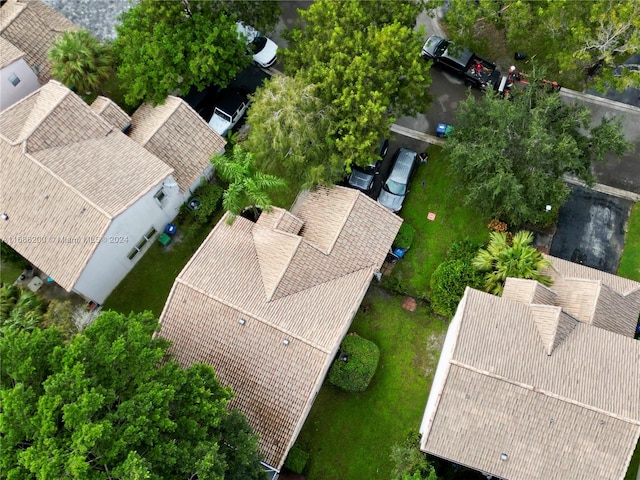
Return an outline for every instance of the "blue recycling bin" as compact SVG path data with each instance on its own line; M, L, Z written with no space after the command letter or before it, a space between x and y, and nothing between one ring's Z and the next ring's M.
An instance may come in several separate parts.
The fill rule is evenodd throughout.
M448 125L444 123L438 123L437 125L436 132L436 136L439 137L444 137L446 134Z
M177 231L177 226L171 223L170 223L166 225L164 232L165 233L169 235L175 235L175 234Z

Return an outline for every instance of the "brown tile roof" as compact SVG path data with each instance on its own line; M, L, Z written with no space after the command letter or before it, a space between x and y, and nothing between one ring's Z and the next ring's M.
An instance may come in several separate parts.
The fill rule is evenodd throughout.
M232 404L245 413L254 429L261 437L260 444L267 464L280 468L305 419L340 343L368 287L374 272L381 266L401 223L400 219L357 191L336 187L330 191L323 189L308 195L303 210L308 218L314 218L313 205L317 200L319 210L324 212L327 202L335 205L334 216L338 213L345 218L327 224L332 236L336 236L331 253L322 253L312 241L323 237L317 230L322 228L320 224L313 225L311 239L306 237L306 222L297 238L293 232L302 219L275 208L271 214L263 213L256 224L239 216L231 227L221 220L178 277L161 316L161 335L174 343L173 352L181 363L205 362L213 365L222 383L231 386L236 394ZM311 262L310 269L316 274L312 282L304 262ZM287 280L287 293L280 292L280 283ZM334 223L343 224L342 231L335 232Z
M51 78L51 68L47 57L48 51L56 38L64 31L78 29L78 27L65 17L47 5L37 0L8 0L0 9L0 35L26 54L25 59L31 67L37 66L39 81L44 84Z
M0 131L2 186L0 193L0 210L9 214L9 220L0 222L0 237L38 268L46 273L67 290L72 289L97 244L93 242L70 243L60 239L69 238L82 239L100 237L107 229L112 219L173 172L169 167L122 133L110 126L75 94L57 82L51 81L31 95L0 113ZM36 242L24 242L22 238L38 238Z
M153 107L149 104L141 105L132 116L132 125L129 136L174 169L174 176L182 192L186 192L210 165L210 159L214 154L222 152L226 144L225 140L212 129L208 125L187 103L177 97L169 96L164 104Z
M126 130L131 124L131 117L120 107L112 100L103 96L98 96L90 106L94 111L100 115L111 125L122 131Z
M12 44L12 43L0 36L0 69L4 68L24 56L24 52Z
M508 298L513 285L506 287L507 299L467 289L449 330L423 422L421 448L425 451L503 478L516 479L581 479L623 478L640 431L640 342L619 334L578 321L560 307L532 304L528 301ZM500 458L504 452L506 460Z

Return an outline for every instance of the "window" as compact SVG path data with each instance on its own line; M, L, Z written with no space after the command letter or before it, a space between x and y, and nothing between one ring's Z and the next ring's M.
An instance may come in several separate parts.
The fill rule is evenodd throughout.
M19 77L15 74L11 74L8 79L10 82L14 87L18 85L20 82L21 81Z
M127 254L127 259L132 260L140 253L143 248L153 237L158 231L152 226L142 237L136 244L134 248Z
M164 198L165 200L166 195L162 188L154 195L154 198L162 205Z

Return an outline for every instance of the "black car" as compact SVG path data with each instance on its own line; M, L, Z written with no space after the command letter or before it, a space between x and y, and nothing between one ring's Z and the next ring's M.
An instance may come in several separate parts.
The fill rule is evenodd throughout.
M370 191L373 185L374 179L376 174L379 173L380 166L388 151L389 145L389 140L385 139L380 142L377 153L380 159L373 163L365 167L361 167L356 165L352 165L352 171L348 179L349 186L353 187L366 192Z

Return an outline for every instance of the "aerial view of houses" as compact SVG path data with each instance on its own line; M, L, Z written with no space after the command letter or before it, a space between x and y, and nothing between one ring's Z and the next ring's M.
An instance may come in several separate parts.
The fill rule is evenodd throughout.
M0 0L0 479L71 479L472 480L477 479L640 480L640 68L640 3L626 0L468 2L464 0L302 1L153 0L94 2L75 0Z

